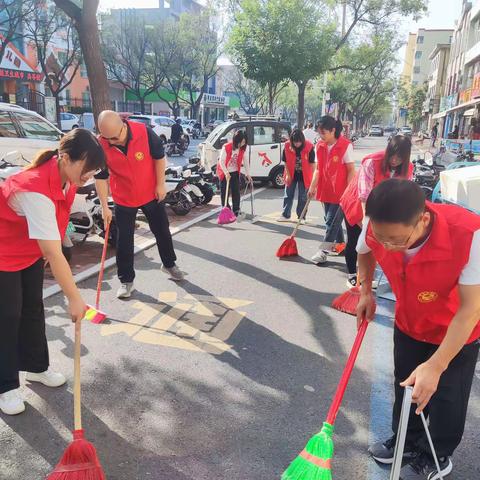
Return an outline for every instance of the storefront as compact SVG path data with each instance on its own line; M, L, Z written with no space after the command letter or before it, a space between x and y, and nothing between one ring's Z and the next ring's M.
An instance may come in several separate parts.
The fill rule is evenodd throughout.
M217 120L226 120L228 115L229 103L229 97L217 95L208 94L204 94L201 103L200 107L201 121L202 126L206 125Z
M43 78L43 74L39 72L36 68L14 45L10 43L6 47L4 55L0 64L0 95L1 101L9 103L15 103L40 112L44 114L44 108L43 93L39 92Z

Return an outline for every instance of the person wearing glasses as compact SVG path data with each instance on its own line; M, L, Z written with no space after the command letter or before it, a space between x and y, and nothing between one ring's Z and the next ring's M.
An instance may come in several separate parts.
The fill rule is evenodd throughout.
M381 265L396 297L395 322L393 335L395 395L392 420L393 437L373 445L368 449L374 459L383 464L392 464L403 395L404 386L413 386L414 405L411 411L404 455L411 461L402 468L400 477L404 480L423 480L439 478L419 414L422 410L427 417L443 476L449 475L453 467L451 457L462 439L471 387L479 350L480 326L480 216L458 206L433 204L426 201L419 185L405 179L388 179L376 186L367 199L366 212L369 222L365 222L357 245L361 293L357 312L358 322L364 318L371 322L374 316L375 304L371 286L376 262Z
M166 159L162 142L150 127L138 122L124 121L116 112L105 110L98 117L99 140L106 154L106 168L96 176L96 187L101 203L104 222L109 223L112 218L112 212L108 206L108 198L109 186L115 205L115 216L118 232L116 258L118 278L121 284L117 292L117 298L125 299L130 297L134 288L133 284L135 276L134 263L134 233L137 213L139 209L143 212L156 239L158 249L162 263L162 271L168 274L172 280L179 281L184 280L184 274L176 264L177 260L169 227L169 221L163 201L166 195L165 177Z
M20 384L19 372L26 372L26 381L39 382L49 387L59 387L66 382L64 375L50 369L43 299L43 283L45 262L49 263L51 270L67 299L69 314L74 322L81 321L85 314L87 307L75 283L70 267L62 251L62 239L66 232L71 208L77 188L83 185L95 175L105 164L104 152L94 135L87 130L78 128L66 134L60 141L58 150L41 150L28 168L8 178L0 187L0 411L8 415L21 414L25 409L25 404L18 391Z

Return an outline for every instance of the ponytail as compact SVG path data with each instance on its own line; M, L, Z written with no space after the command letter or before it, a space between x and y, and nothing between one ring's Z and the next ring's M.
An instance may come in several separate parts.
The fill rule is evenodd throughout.
M57 149L55 150L46 149L39 151L36 156L32 162L27 168L28 169L39 167L47 162L52 158L57 155L58 155L58 151Z
M335 120L335 118L331 116L325 115L318 121L316 127L321 129L330 131L335 130L335 138L338 139L343 131L343 123L339 120Z

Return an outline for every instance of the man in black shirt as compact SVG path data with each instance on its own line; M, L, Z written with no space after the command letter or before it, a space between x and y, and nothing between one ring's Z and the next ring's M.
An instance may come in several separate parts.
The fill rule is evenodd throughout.
M181 125L181 121L180 119L176 119L175 124L172 126L171 131L171 140L173 143L177 143L181 140L180 139L183 134L183 129Z
M140 123L123 121L115 111L104 111L99 115L98 126L100 133L99 140L105 152L107 160L107 168L96 175L96 187L101 202L104 221L108 224L112 218L112 213L108 206L108 182L115 205L115 215L118 231L117 252L116 256L118 275L121 285L117 293L117 298L127 298L131 296L135 276L134 265L134 238L135 222L138 209L142 210L157 241L157 245L163 265L162 270L170 275L172 279L178 281L183 280L183 274L175 264L176 258L169 226L168 218L163 201L166 195L165 178L166 159L161 139L147 126Z

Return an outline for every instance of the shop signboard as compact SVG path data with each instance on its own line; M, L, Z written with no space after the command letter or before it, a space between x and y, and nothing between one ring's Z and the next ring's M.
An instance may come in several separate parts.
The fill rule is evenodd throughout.
M477 73L474 77L473 81L471 97L473 98L471 99L479 98L480 96L480 73Z
M459 104L461 104L468 103L471 99L471 90L470 88L460 92L459 97Z
M29 62L19 50L12 44L8 42L3 57L0 63L0 79L9 79L25 81L41 82L43 78L43 74L38 72ZM4 36L0 34L0 40L4 40Z

